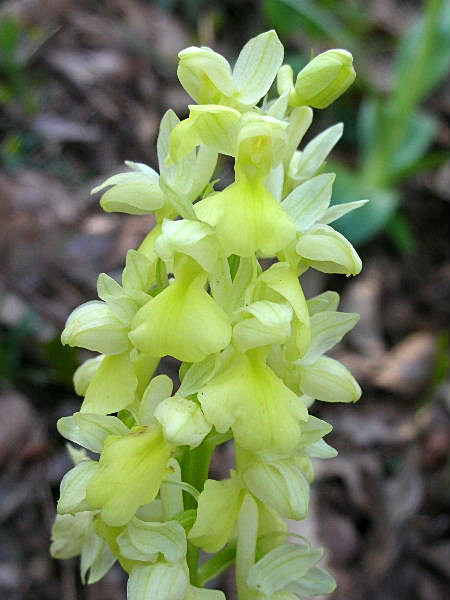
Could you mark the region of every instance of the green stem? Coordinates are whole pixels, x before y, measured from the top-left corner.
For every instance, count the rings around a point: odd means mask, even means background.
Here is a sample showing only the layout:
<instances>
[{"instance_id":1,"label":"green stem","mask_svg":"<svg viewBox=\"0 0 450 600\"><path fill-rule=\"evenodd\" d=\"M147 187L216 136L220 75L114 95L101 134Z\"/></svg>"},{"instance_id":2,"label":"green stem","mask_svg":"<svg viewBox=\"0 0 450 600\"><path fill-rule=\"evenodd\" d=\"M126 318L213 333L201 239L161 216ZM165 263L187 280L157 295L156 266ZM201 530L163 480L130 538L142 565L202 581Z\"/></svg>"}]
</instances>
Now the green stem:
<instances>
[{"instance_id":1,"label":"green stem","mask_svg":"<svg viewBox=\"0 0 450 600\"><path fill-rule=\"evenodd\" d=\"M184 457L182 464L182 474L183 480L193 486L200 492L203 490L204 484L208 476L210 463L212 454L217 445L210 440L206 439L201 445L187 453ZM194 585L199 585L198 567L200 552L199 548L195 547L190 543L188 543L187 554L187 562L190 574L191 583ZM185 493L184 505L185 509L195 508L197 503L196 499Z\"/></svg>"},{"instance_id":2,"label":"green stem","mask_svg":"<svg viewBox=\"0 0 450 600\"><path fill-rule=\"evenodd\" d=\"M188 542L186 559L189 570L190 578L190 583L193 585L198 586L199 582L198 577L198 566L200 553L200 549Z\"/></svg>"}]
</instances>

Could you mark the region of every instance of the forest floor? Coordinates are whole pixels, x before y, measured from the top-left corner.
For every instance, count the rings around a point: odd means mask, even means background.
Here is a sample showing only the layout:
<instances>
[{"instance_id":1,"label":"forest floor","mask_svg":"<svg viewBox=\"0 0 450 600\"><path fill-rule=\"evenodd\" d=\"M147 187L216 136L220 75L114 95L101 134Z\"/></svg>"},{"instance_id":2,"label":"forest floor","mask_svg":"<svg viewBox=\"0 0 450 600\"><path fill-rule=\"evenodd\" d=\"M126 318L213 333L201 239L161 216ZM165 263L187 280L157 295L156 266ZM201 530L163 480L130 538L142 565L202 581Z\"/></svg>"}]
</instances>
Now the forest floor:
<instances>
[{"instance_id":1,"label":"forest floor","mask_svg":"<svg viewBox=\"0 0 450 600\"><path fill-rule=\"evenodd\" d=\"M121 169L124 158L155 165L155 141L161 116L170 106L182 117L189 101L175 77L177 52L192 43L193 33L177 13L166 13L154 3L135 0L111 0L105 3L43 0L5 3L22 25L23 72L16 73L12 99L3 94L0 104L0 400L0 597L12 600L124 600L125 580L120 568L114 568L103 581L85 588L80 585L76 560L54 562L47 552L59 483L70 464L64 443L54 428L58 418L76 411L80 401L70 387L73 370L86 355L59 345L59 334L71 309L96 295L95 286L98 272L120 273L126 250L137 246L152 225L152 218L102 213L89 190L110 174ZM361 313L361 322L334 354L350 368L363 387L363 397L356 406L322 405L313 410L334 425L334 432L326 439L339 450L338 458L318 464L310 515L303 531L327 549L329 566L340 585L331 600L445 600L450 585L450 505L449 484L450 384L447 377L450 310L450 254L448 246L448 200L450 172L448 167L416 176L403 187L404 210L416 238L416 252L404 253L384 234L359 249L365 269L356 280L308 272L304 282L307 295L337 288L342 296L341 309ZM251 30L240 22L239 12L228 5L227 20L233 37L215 40L207 14L199 25L204 41L230 57L242 43L265 25L260 15ZM223 477L233 461L227 448L213 466L213 476ZM353 164L353 145L344 141L338 159ZM437 144L448 143L449 132L443 124ZM256 10L251 2L245 4L245 16ZM176 374L176 364L167 363L168 373ZM229 590L226 576L218 583ZM0 20L7 9L0 7Z\"/></svg>"}]
</instances>

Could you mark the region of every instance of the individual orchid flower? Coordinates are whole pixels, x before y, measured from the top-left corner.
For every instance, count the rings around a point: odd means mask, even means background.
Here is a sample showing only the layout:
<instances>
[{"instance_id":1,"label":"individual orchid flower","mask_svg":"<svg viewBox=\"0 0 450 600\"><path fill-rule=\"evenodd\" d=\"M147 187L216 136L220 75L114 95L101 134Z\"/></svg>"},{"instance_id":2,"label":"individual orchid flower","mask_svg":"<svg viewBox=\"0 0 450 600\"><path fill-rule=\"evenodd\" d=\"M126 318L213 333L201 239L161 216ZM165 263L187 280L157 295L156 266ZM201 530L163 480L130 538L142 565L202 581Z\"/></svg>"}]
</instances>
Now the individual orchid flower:
<instances>
[{"instance_id":1,"label":"individual orchid flower","mask_svg":"<svg viewBox=\"0 0 450 600\"><path fill-rule=\"evenodd\" d=\"M245 110L254 106L268 91L274 80L283 60L284 50L275 31L270 30L251 39L242 49L232 71L228 62L221 55L206 47L189 47L179 53L178 79L186 91L198 104L219 104Z\"/></svg>"},{"instance_id":2,"label":"individual orchid flower","mask_svg":"<svg viewBox=\"0 0 450 600\"><path fill-rule=\"evenodd\" d=\"M95 531L93 520L95 515L91 510L72 514L57 515L51 534L52 541L50 551L53 557L59 559L67 559L80 556L80 572L82 582L92 584L101 579L110 569L117 560L109 546Z\"/></svg>"},{"instance_id":3,"label":"individual orchid flower","mask_svg":"<svg viewBox=\"0 0 450 600\"><path fill-rule=\"evenodd\" d=\"M181 257L174 265L175 281L140 309L134 318L129 336L132 343L141 351L149 355L161 357L169 354L183 361L192 362L201 361L208 355L219 351L228 345L231 337L231 327L225 313L204 288L208 276L197 263L186 257ZM208 324L207 329L201 325L205 320Z\"/></svg>"},{"instance_id":4,"label":"individual orchid flower","mask_svg":"<svg viewBox=\"0 0 450 600\"><path fill-rule=\"evenodd\" d=\"M154 270L151 261L141 252L130 250L127 255L126 265L122 277L122 286L106 274L101 274L98 279L97 290L101 300L86 303L75 309L69 317L61 337L63 344L80 346L90 350L101 352L104 356L88 360L75 374L76 392L85 397L81 410L87 412L113 413L126 407L134 401L137 395L143 391L158 364L158 360L133 348L128 337L132 321L139 308L150 298L149 291L154 282Z\"/></svg>"},{"instance_id":5,"label":"individual orchid flower","mask_svg":"<svg viewBox=\"0 0 450 600\"><path fill-rule=\"evenodd\" d=\"M297 543L282 545L268 553L251 567L248 574L247 585L253 591L254 595L248 597L260 600L297 600L305 596L328 594L334 590L336 585L332 576L325 571L315 566L323 556L323 549L314 549L309 545Z\"/></svg>"},{"instance_id":6,"label":"individual orchid flower","mask_svg":"<svg viewBox=\"0 0 450 600\"><path fill-rule=\"evenodd\" d=\"M85 510L100 510L101 519L108 525L116 527L127 524L140 507L154 500L170 471L170 458L176 445L198 446L212 428L206 421L199 407L190 401L171 396L172 384L167 376L161 375L153 379L145 391L139 406L133 411L134 421L130 429L119 417L80 412L58 420L58 430L66 438L95 453L101 454L99 462L86 458L74 466L63 478L58 509L58 514L72 514ZM126 463L126 472L122 469Z\"/></svg>"},{"instance_id":7,"label":"individual orchid flower","mask_svg":"<svg viewBox=\"0 0 450 600\"><path fill-rule=\"evenodd\" d=\"M361 390L358 384L346 367L336 360L323 354L335 346L344 336L349 331L355 326L359 319L359 315L352 313L337 312L339 297L335 292L325 292L307 302L310 313L311 343L306 353L300 358L291 362L287 360L283 352L281 354L275 350L269 357L269 363L290 387L298 393L303 394L302 398L308 407L314 399L330 402L355 402L361 397Z\"/></svg>"},{"instance_id":8,"label":"individual orchid flower","mask_svg":"<svg viewBox=\"0 0 450 600\"><path fill-rule=\"evenodd\" d=\"M271 118L248 114L243 120L237 136L235 171L237 180L223 191L210 195L196 204L194 208L197 217L215 228L222 252L226 256L233 254L247 258L259 250L263 255L273 255L287 246L295 238L295 227L288 214L284 212L265 184L265 180L269 174L271 168L281 160L281 152L285 146L284 123ZM245 230L245 236L236 225L241 223Z\"/></svg>"},{"instance_id":9,"label":"individual orchid flower","mask_svg":"<svg viewBox=\"0 0 450 600\"><path fill-rule=\"evenodd\" d=\"M283 454L292 451L298 443L301 429L301 421L307 420L307 410L302 402L273 372L266 363L266 349L260 348L243 353L237 352L224 370L211 379L198 393L199 401L207 420L214 425L217 431L223 433L231 428L235 439L241 446L253 451L272 449Z\"/></svg>"},{"instance_id":10,"label":"individual orchid flower","mask_svg":"<svg viewBox=\"0 0 450 600\"><path fill-rule=\"evenodd\" d=\"M192 202L197 199L209 181L216 166L217 156L209 150L201 147L198 153L193 150L186 155L175 165L166 165L169 147L169 140L171 132L179 123L179 119L172 110L167 110L161 122L157 145L160 174L147 165L129 161L125 163L132 171L114 175L98 186L93 189L91 193L95 194L109 188L102 196L100 202L103 209L108 212L122 212L130 214L141 215L155 212L159 221L165 216L176 216L180 214L188 218L192 213Z\"/></svg>"},{"instance_id":11,"label":"individual orchid flower","mask_svg":"<svg viewBox=\"0 0 450 600\"><path fill-rule=\"evenodd\" d=\"M295 223L297 234L295 245L295 251L299 258L299 270L304 271L310 267L329 273L342 273L348 276L358 274L362 267L361 260L350 242L341 234L327 225L347 212L364 205L366 201L362 201L329 207L332 193L332 185L335 178L335 174L321 174L315 176L293 189L287 197L281 202L281 206L290 216Z\"/></svg>"}]
</instances>

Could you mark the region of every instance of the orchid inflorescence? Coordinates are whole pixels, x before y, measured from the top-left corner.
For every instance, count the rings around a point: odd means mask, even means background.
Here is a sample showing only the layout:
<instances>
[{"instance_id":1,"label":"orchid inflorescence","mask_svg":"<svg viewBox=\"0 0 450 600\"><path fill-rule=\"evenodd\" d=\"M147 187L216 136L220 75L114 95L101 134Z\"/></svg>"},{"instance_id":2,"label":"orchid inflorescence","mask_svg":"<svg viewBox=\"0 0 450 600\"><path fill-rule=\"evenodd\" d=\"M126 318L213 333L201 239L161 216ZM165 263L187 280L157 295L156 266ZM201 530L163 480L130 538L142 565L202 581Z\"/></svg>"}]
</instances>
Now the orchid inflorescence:
<instances>
[{"instance_id":1,"label":"orchid inflorescence","mask_svg":"<svg viewBox=\"0 0 450 600\"><path fill-rule=\"evenodd\" d=\"M307 517L313 458L332 458L337 452L322 439L333 428L307 411L314 401L355 402L362 392L352 375L340 362L325 355L356 323L359 315L337 311L340 296L331 290L306 300L298 277L311 267L325 273L359 274L362 264L353 246L329 224L366 201L330 206L334 174L324 172L325 159L342 134L342 124L333 125L297 150L313 118L312 108L324 108L342 94L355 78L350 53L332 49L312 59L294 80L292 69L283 63L283 48L274 30L251 39L242 50L233 69L223 57L207 47L190 47L179 53L178 78L196 104L189 106L189 117L181 122L171 109L162 118L157 144L160 174L145 164L128 162L129 172L114 175L92 191L103 193L100 202L105 211L139 215L154 213L156 224L136 250L128 250L121 283L102 272L97 285L99 300L85 303L71 312L62 335L62 343L100 353L82 364L74 375L75 391L84 398L79 412L57 421L60 434L83 449L68 445L75 466L63 477L51 553L61 559L81 555L81 578L89 583L97 582L117 560L128 574L128 600L220 600L224 592L203 587L235 562L238 600L293 600L331 592L336 587L331 575L317 566L323 553L304 538L289 532L284 519L302 520ZM210 459L216 447L234 438L235 467L223 481L208 479ZM222 191L215 191L213 178L219 154L234 157L235 180ZM167 375L155 374L161 358L168 355L181 361L178 390ZM278 96L272 100L266 96L276 77Z\"/></svg>"}]
</instances>

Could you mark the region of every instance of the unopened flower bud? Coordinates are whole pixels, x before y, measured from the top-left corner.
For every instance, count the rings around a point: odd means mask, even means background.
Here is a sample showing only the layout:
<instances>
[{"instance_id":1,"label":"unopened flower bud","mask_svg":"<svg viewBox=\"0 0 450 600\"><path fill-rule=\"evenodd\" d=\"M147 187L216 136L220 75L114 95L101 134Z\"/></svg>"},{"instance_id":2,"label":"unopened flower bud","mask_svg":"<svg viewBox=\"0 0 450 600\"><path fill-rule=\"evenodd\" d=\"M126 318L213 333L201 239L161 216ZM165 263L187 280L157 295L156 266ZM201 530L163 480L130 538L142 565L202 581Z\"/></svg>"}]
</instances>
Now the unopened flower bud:
<instances>
[{"instance_id":1,"label":"unopened flower bud","mask_svg":"<svg viewBox=\"0 0 450 600\"><path fill-rule=\"evenodd\" d=\"M159 403L154 414L156 418L162 426L165 438L170 443L178 445L188 445L192 447L198 446L211 429L211 425L207 423L200 407L194 402L181 397L174 396L166 399Z\"/></svg>"},{"instance_id":2,"label":"unopened flower bud","mask_svg":"<svg viewBox=\"0 0 450 600\"><path fill-rule=\"evenodd\" d=\"M291 92L294 88L293 79L293 71L292 67L288 64L284 64L278 71L277 76L277 91L280 96L287 91Z\"/></svg>"},{"instance_id":3,"label":"unopened flower bud","mask_svg":"<svg viewBox=\"0 0 450 600\"><path fill-rule=\"evenodd\" d=\"M327 107L341 95L353 82L356 75L353 66L353 56L347 51L339 49L334 49L322 53L309 62L299 73L295 85L295 96L293 104L298 105L308 105L312 107L322 109Z\"/></svg>"}]
</instances>

